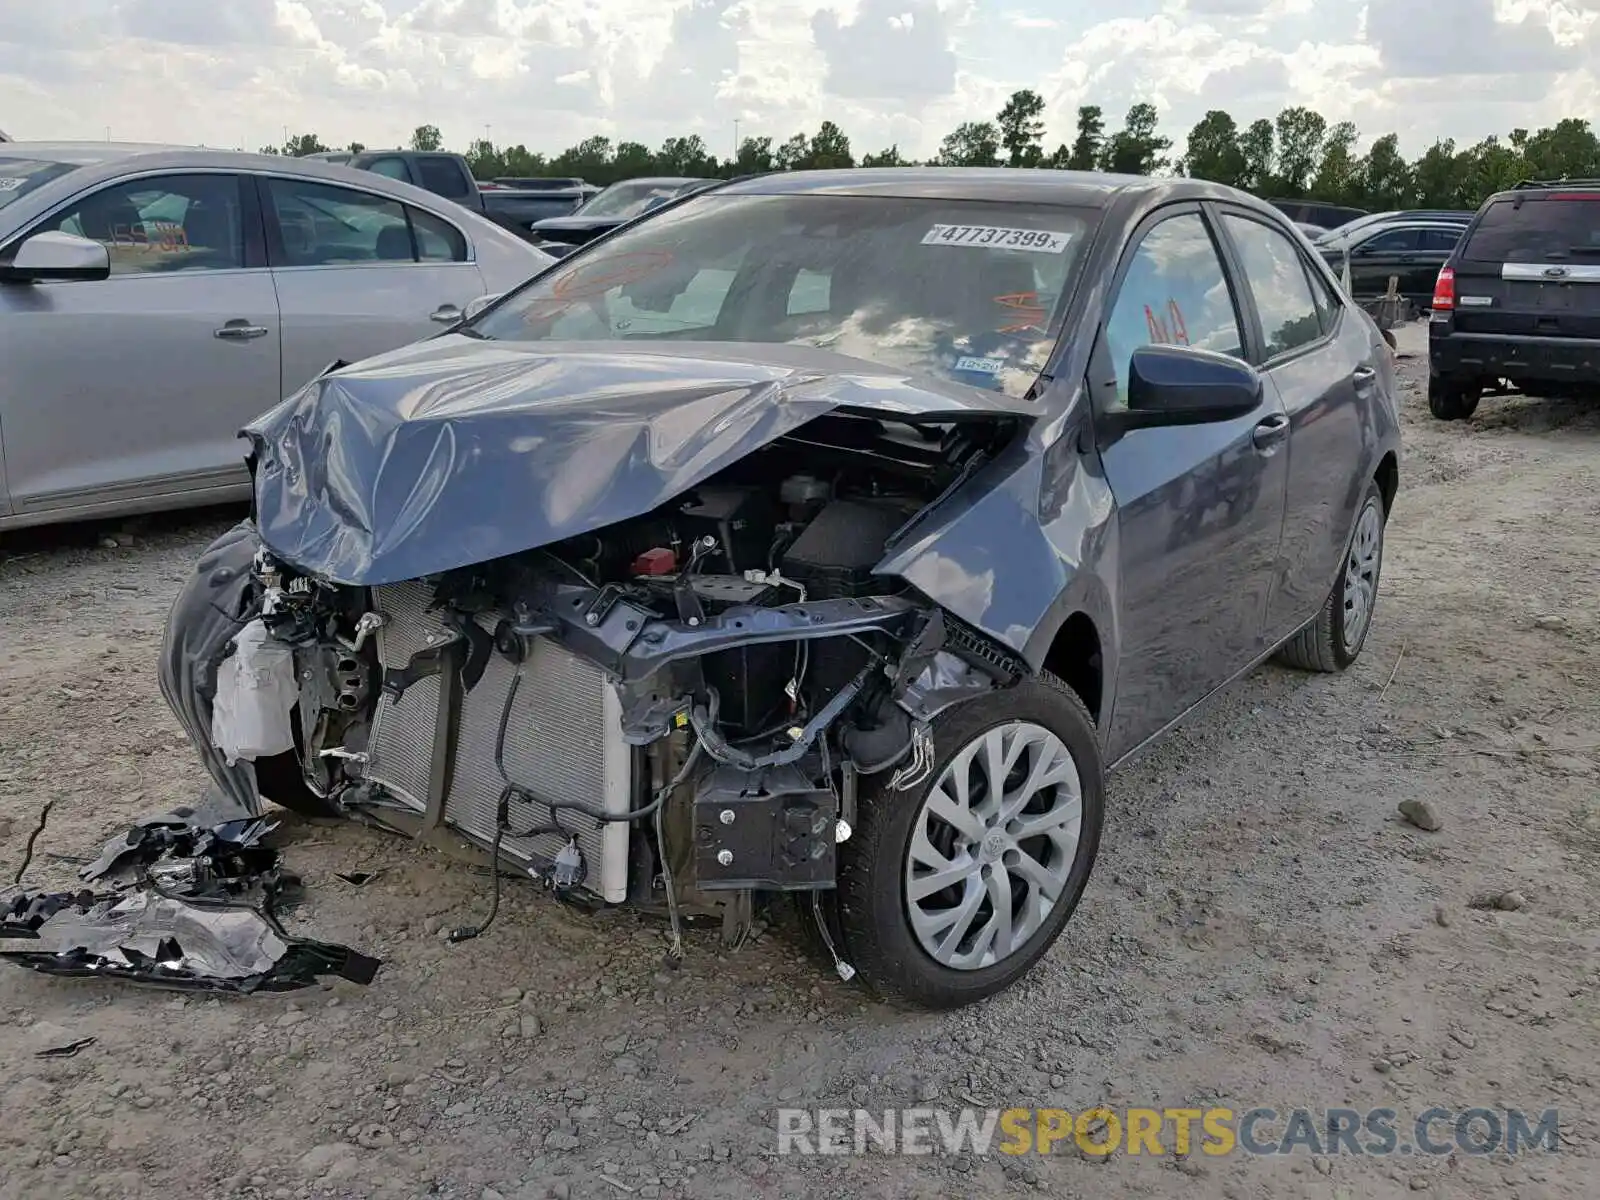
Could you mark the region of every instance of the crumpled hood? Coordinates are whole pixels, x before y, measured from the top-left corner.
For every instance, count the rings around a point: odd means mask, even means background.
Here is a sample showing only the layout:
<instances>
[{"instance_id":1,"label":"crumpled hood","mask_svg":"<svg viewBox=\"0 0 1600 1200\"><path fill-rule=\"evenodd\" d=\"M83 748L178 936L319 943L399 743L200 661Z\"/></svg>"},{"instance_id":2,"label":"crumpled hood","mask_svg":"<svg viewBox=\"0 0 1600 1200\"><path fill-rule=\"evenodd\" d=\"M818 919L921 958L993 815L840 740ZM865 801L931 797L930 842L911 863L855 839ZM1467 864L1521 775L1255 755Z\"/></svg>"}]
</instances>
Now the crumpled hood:
<instances>
[{"instance_id":1,"label":"crumpled hood","mask_svg":"<svg viewBox=\"0 0 1600 1200\"><path fill-rule=\"evenodd\" d=\"M326 375L263 415L243 430L254 444L256 521L263 544L298 570L338 583L369 586L411 579L531 549L645 513L811 419L842 407L898 415L1033 413L1031 404L958 384L911 378L859 361L804 347L651 342L649 349L612 343L508 343L451 335L417 344Z\"/></svg>"}]
</instances>

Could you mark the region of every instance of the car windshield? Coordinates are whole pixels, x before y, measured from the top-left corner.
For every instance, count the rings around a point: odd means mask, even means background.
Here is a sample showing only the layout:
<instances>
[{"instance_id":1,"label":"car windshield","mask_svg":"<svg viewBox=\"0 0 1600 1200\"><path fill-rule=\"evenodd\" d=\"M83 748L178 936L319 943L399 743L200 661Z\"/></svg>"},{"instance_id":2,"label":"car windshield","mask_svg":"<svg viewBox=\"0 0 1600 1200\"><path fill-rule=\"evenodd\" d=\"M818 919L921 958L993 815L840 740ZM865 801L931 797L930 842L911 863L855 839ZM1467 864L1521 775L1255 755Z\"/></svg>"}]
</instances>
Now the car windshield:
<instances>
[{"instance_id":1,"label":"car windshield","mask_svg":"<svg viewBox=\"0 0 1600 1200\"><path fill-rule=\"evenodd\" d=\"M607 188L594 196L580 211L585 217L630 218L640 215L656 200L665 201L676 196L683 185L656 183L621 183Z\"/></svg>"},{"instance_id":2,"label":"car windshield","mask_svg":"<svg viewBox=\"0 0 1600 1200\"><path fill-rule=\"evenodd\" d=\"M1600 260L1600 191L1538 198L1497 200L1487 207L1460 256L1471 261L1511 263L1578 261L1592 263Z\"/></svg>"},{"instance_id":3,"label":"car windshield","mask_svg":"<svg viewBox=\"0 0 1600 1200\"><path fill-rule=\"evenodd\" d=\"M14 157L10 157L0 154L0 209L41 186L79 167L82 163L53 161Z\"/></svg>"},{"instance_id":4,"label":"car windshield","mask_svg":"<svg viewBox=\"0 0 1600 1200\"><path fill-rule=\"evenodd\" d=\"M802 345L1019 396L1032 386L1044 366L1095 215L1093 211L1027 204L826 195L746 196L709 195L687 202L578 254L562 267L545 272L468 327L477 336L516 341L632 341L661 339Z\"/></svg>"}]
</instances>

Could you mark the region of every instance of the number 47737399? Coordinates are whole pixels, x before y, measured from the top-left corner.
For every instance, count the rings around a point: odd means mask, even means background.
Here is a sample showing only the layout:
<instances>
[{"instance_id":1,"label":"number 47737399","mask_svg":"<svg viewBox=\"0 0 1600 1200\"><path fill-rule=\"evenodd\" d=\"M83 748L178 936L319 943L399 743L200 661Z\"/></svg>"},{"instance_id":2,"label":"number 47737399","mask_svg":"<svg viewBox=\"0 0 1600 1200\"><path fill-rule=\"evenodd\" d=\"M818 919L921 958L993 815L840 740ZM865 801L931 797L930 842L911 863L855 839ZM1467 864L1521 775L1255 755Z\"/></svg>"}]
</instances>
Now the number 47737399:
<instances>
[{"instance_id":1,"label":"number 47737399","mask_svg":"<svg viewBox=\"0 0 1600 1200\"><path fill-rule=\"evenodd\" d=\"M976 225L934 224L922 239L922 244L929 245L1021 250L1039 253L1061 254L1065 251L1071 240L1069 234L1057 231Z\"/></svg>"}]
</instances>

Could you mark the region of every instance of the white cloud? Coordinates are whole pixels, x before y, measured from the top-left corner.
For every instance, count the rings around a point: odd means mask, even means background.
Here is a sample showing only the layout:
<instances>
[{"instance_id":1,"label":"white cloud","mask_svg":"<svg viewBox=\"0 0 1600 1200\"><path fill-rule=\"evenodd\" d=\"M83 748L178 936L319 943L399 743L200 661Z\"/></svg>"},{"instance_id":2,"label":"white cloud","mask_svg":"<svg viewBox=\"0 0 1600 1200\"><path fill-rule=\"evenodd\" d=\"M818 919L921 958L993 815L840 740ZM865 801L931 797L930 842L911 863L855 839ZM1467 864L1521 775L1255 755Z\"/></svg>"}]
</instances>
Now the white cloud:
<instances>
[{"instance_id":1,"label":"white cloud","mask_svg":"<svg viewBox=\"0 0 1600 1200\"><path fill-rule=\"evenodd\" d=\"M1244 124L1288 104L1308 104L1332 120L1354 119L1368 137L1396 128L1412 154L1440 135L1466 141L1575 114L1593 116L1600 63L1600 0L1086 0L1072 7L1038 0L228 0L0 0L0 121L16 137L153 139L255 147L307 130L332 143L397 144L418 124L438 124L450 145L464 146L490 124L497 140L555 152L595 132L657 145L668 136L699 132L717 154L730 150L735 120L743 134L783 138L832 118L845 129L858 153L898 143L903 153L926 157L960 121L991 117L1014 89L1031 86L1046 97L1049 144L1070 140L1077 105L1100 103L1113 128L1131 103L1152 100L1175 142L1208 108L1227 108Z\"/></svg>"}]
</instances>

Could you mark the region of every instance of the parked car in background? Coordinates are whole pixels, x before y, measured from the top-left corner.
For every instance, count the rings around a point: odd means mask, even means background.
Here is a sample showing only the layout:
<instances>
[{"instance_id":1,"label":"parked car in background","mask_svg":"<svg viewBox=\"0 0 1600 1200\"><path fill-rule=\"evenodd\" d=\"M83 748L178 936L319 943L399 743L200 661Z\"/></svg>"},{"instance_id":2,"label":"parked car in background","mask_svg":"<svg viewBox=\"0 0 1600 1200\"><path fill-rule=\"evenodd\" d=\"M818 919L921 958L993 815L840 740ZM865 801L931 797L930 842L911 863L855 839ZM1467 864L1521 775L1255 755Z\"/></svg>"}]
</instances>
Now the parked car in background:
<instances>
[{"instance_id":1,"label":"parked car in background","mask_svg":"<svg viewBox=\"0 0 1600 1200\"><path fill-rule=\"evenodd\" d=\"M472 300L518 286L552 260L491 222L408 184L304 159L150 145L7 143L0 151L0 427L0 528L214 502L248 494L238 429L336 360L358 360L456 325Z\"/></svg>"},{"instance_id":2,"label":"parked car in background","mask_svg":"<svg viewBox=\"0 0 1600 1200\"><path fill-rule=\"evenodd\" d=\"M1471 418L1483 394L1512 389L1536 398L1600 393L1600 180L1530 181L1488 198L1436 278L1429 329L1429 408L1442 421Z\"/></svg>"},{"instance_id":3,"label":"parked car in background","mask_svg":"<svg viewBox=\"0 0 1600 1200\"><path fill-rule=\"evenodd\" d=\"M538 220L573 212L591 193L580 179L544 179L531 186L479 185L464 155L440 151L379 150L344 156L343 165L419 186L465 207L530 241L529 227Z\"/></svg>"},{"instance_id":4,"label":"parked car in background","mask_svg":"<svg viewBox=\"0 0 1600 1200\"><path fill-rule=\"evenodd\" d=\"M1398 210L1372 214L1368 214L1331 228L1319 239L1325 241L1338 241L1350 239L1358 232L1380 225L1401 221L1429 221L1439 224L1453 224L1464 228L1475 214L1471 211L1439 210Z\"/></svg>"},{"instance_id":5,"label":"parked car in background","mask_svg":"<svg viewBox=\"0 0 1600 1200\"><path fill-rule=\"evenodd\" d=\"M1086 888L1102 831L1106 766L1124 760L1274 652L1304 670L1339 671L1357 659L1372 627L1399 453L1394 365L1378 332L1279 212L1242 192L1200 181L1021 170L909 169L765 174L688 198L582 249L449 335L327 373L254 423L255 515L210 549L171 611L161 687L219 788L251 812L263 798L424 836L449 830L576 903L645 905L668 915L715 915L741 941L760 899L797 899L839 974L925 1006L979 1001L1020 979L1056 941ZM207 672L237 642L285 664L273 682L214 705ZM640 327L641 310L675 318Z\"/></svg>"},{"instance_id":6,"label":"parked car in background","mask_svg":"<svg viewBox=\"0 0 1600 1200\"><path fill-rule=\"evenodd\" d=\"M1291 221L1308 223L1331 228L1365 215L1366 210L1305 200L1271 199L1266 201L1283 212Z\"/></svg>"},{"instance_id":7,"label":"parked car in background","mask_svg":"<svg viewBox=\"0 0 1600 1200\"><path fill-rule=\"evenodd\" d=\"M1460 238L1463 226L1424 219L1403 219L1369 224L1342 238L1324 238L1315 245L1336 274L1342 274L1348 261L1351 293L1358 302L1367 302L1387 293L1391 276L1396 280L1397 292L1419 308L1426 309L1432 301L1436 276Z\"/></svg>"},{"instance_id":8,"label":"parked car in background","mask_svg":"<svg viewBox=\"0 0 1600 1200\"><path fill-rule=\"evenodd\" d=\"M554 256L559 257L676 198L721 183L716 179L664 177L660 178L640 178L619 182L605 188L567 216L538 221L530 227L536 244Z\"/></svg>"},{"instance_id":9,"label":"parked car in background","mask_svg":"<svg viewBox=\"0 0 1600 1200\"><path fill-rule=\"evenodd\" d=\"M1311 240L1315 240L1328 232L1325 227L1307 222L1295 222L1296 227Z\"/></svg>"}]
</instances>

